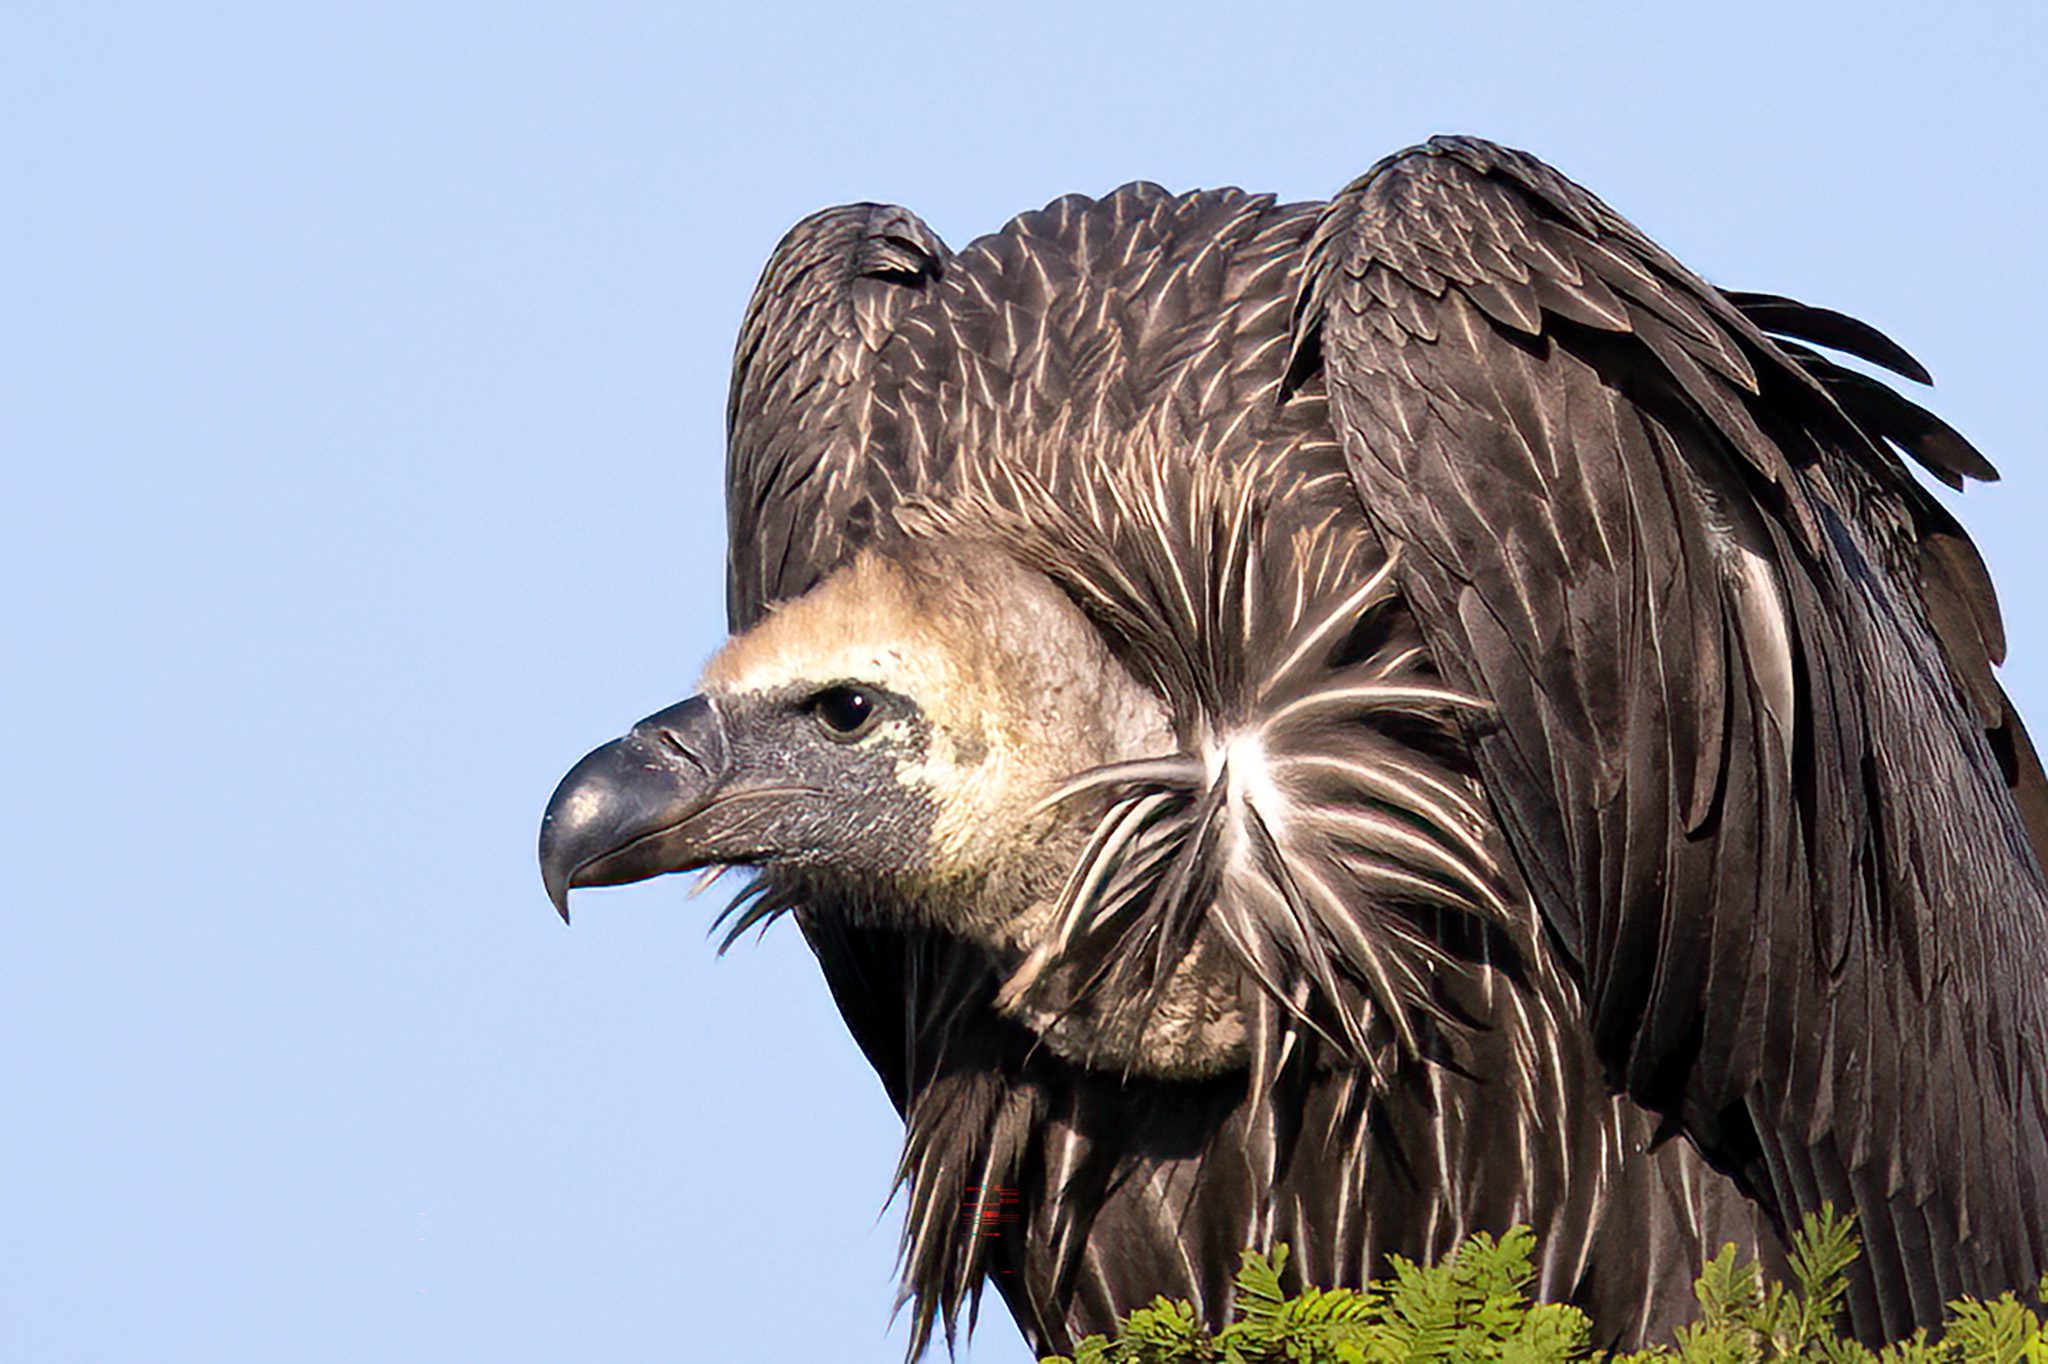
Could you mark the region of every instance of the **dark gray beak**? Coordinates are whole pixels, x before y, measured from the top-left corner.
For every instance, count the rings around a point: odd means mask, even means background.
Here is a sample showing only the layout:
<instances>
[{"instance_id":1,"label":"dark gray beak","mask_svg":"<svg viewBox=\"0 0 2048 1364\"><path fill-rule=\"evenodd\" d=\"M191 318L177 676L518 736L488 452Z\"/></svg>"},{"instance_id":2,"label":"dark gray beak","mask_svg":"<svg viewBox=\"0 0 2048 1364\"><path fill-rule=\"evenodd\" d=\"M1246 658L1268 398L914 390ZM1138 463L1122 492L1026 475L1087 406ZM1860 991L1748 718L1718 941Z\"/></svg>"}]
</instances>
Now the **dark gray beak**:
<instances>
[{"instance_id":1,"label":"dark gray beak","mask_svg":"<svg viewBox=\"0 0 2048 1364\"><path fill-rule=\"evenodd\" d=\"M547 893L565 922L569 921L568 894L572 888L627 883L712 862L702 830L693 827L715 803L730 771L724 723L711 700L699 695L644 719L626 735L591 752L572 768L555 790L543 819L539 837L539 858Z\"/></svg>"}]
</instances>

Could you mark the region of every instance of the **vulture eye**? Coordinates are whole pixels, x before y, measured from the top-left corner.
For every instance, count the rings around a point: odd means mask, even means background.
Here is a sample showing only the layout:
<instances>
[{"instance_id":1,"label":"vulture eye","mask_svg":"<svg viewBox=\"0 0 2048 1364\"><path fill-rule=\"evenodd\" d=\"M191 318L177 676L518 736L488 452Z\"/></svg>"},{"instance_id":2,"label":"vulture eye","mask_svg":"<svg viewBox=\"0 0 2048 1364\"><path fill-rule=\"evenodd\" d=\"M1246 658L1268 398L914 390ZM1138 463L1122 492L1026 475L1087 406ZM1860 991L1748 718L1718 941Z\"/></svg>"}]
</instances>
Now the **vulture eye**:
<instances>
[{"instance_id":1,"label":"vulture eye","mask_svg":"<svg viewBox=\"0 0 2048 1364\"><path fill-rule=\"evenodd\" d=\"M841 740L853 740L863 736L873 728L879 713L874 697L869 692L853 686L836 685L818 692L808 701L808 709L830 737Z\"/></svg>"}]
</instances>

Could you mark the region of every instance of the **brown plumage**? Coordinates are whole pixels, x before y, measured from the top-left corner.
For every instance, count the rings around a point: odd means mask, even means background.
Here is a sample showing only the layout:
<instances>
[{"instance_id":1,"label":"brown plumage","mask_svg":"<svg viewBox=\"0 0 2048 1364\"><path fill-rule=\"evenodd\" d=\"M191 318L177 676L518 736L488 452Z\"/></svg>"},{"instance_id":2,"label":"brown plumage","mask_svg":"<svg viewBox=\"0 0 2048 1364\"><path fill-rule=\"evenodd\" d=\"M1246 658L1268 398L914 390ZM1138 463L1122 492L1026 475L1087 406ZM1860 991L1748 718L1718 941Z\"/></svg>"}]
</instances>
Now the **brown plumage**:
<instances>
[{"instance_id":1,"label":"brown plumage","mask_svg":"<svg viewBox=\"0 0 2048 1364\"><path fill-rule=\"evenodd\" d=\"M1527 156L1471 140L1441 139L1387 160L1326 205L1141 186L1058 201L953 254L906 209L858 204L805 219L774 253L743 324L730 401L730 643L696 697L594 754L565 781L542 832L551 892L720 862L760 867L737 926L791 913L905 1121L905 1279L920 1347L993 1281L1036 1348L1058 1350L1162 1292L1223 1314L1238 1248L1287 1240L1305 1280L1344 1283L1521 1220L1542 1234L1538 1292L1585 1304L1605 1339L1632 1345L1689 1316L1692 1273L1726 1239L1775 1260L1787 1224L1825 1199L1859 1214L1867 1253L1849 1310L1871 1338L1934 1323L1947 1297L2031 1283L2048 1259L2048 895L2041 876L2041 770L1991 670L2004 651L1994 596L1967 537L1900 465L1894 446L1953 484L1992 470L1939 419L1802 342L1926 378L1894 343L1842 314L1706 286L1587 193ZM1016 1231L977 1239L961 1226L998 1187L1020 1191Z\"/></svg>"}]
</instances>

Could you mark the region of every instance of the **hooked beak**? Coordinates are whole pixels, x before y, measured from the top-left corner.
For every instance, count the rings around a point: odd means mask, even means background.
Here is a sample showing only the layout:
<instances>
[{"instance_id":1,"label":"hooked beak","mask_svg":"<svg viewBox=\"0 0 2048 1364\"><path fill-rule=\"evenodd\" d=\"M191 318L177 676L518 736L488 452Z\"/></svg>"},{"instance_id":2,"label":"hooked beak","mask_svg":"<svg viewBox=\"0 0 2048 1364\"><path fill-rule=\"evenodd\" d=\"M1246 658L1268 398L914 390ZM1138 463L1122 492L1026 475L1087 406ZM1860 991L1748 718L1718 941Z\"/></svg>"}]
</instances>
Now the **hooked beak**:
<instances>
[{"instance_id":1,"label":"hooked beak","mask_svg":"<svg viewBox=\"0 0 2048 1364\"><path fill-rule=\"evenodd\" d=\"M717 861L718 832L705 826L731 771L724 723L710 698L697 696L641 720L628 734L592 751L570 770L551 797L539 834L539 858L547 893L565 922L569 921L568 894L572 888L628 883Z\"/></svg>"}]
</instances>

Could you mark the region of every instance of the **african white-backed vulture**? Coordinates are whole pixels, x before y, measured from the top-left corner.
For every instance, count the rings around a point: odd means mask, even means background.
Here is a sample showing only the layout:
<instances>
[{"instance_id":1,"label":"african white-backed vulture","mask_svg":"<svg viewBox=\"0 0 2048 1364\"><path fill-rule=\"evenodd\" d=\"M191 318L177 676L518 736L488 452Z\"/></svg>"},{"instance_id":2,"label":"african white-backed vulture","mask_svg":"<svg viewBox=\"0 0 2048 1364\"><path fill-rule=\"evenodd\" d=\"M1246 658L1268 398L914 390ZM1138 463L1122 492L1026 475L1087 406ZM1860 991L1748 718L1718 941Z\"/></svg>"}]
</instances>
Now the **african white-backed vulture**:
<instances>
[{"instance_id":1,"label":"african white-backed vulture","mask_svg":"<svg viewBox=\"0 0 2048 1364\"><path fill-rule=\"evenodd\" d=\"M905 1271L920 1345L989 1279L1039 1349L1059 1349L1163 1292L1222 1315L1240 1247L1286 1241L1308 1282L1358 1283L1392 1252L1431 1257L1468 1232L1527 1221L1540 1235L1539 1293L1586 1306L1604 1340L1638 1343L1688 1317L1699 1264L1727 1239L1776 1259L1788 1224L1827 1199L1858 1214L1865 1250L1849 1312L1869 1338L1937 1322L1945 1299L2032 1283L2048 1261L2048 923L2041 772L1993 671L2005 644L1979 556L1899 456L1954 484L1992 471L1947 425L1822 349L1926 378L1891 341L1837 312L1709 287L1586 192L1527 155L1451 137L1390 157L1326 204L1130 185L1100 200L1066 197L955 254L906 209L858 204L806 218L775 251L743 324L730 400L730 641L693 696L583 760L555 796L541 838L550 893L719 863L758 868L739 923L791 914L907 1125ZM1017 1233L977 1238L959 1216L999 1187L1019 1193Z\"/></svg>"}]
</instances>

